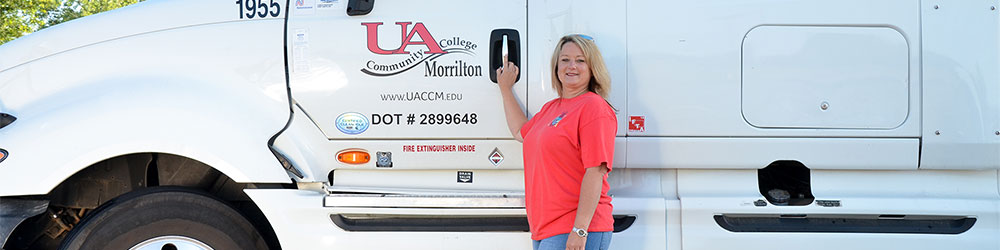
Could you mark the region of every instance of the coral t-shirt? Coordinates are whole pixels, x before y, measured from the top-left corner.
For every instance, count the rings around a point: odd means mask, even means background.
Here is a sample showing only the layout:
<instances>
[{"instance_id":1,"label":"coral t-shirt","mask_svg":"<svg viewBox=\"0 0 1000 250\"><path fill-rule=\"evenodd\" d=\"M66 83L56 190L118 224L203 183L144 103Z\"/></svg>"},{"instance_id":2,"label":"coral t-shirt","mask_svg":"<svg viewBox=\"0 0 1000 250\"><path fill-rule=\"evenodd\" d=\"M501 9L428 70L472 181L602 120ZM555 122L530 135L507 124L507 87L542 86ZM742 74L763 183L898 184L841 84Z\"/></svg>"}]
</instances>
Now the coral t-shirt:
<instances>
[{"instance_id":1,"label":"coral t-shirt","mask_svg":"<svg viewBox=\"0 0 1000 250\"><path fill-rule=\"evenodd\" d=\"M614 111L603 98L592 92L587 92L576 97L567 99L557 98L545 104L540 111L519 130L523 138L526 209L533 240L540 240L559 234L570 233L575 221L582 181L586 168L600 166L603 162L611 171L614 152L614 141L617 130L617 121ZM597 208L587 231L600 232L613 231L613 225L611 197L607 195L609 188L606 175L604 175L600 197Z\"/></svg>"}]
</instances>

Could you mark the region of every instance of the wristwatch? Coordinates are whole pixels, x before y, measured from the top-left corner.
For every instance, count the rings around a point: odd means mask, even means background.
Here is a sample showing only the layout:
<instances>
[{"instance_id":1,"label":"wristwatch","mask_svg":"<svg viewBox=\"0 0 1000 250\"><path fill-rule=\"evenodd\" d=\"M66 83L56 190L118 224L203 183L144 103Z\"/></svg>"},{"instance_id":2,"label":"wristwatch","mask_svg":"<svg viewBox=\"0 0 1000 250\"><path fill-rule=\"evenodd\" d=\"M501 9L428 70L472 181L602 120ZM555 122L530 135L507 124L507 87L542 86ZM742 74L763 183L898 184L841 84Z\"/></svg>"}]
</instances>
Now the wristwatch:
<instances>
[{"instance_id":1,"label":"wristwatch","mask_svg":"<svg viewBox=\"0 0 1000 250\"><path fill-rule=\"evenodd\" d=\"M572 233L573 233L580 237L585 237L589 234L588 233L586 229L573 227L572 229Z\"/></svg>"}]
</instances>

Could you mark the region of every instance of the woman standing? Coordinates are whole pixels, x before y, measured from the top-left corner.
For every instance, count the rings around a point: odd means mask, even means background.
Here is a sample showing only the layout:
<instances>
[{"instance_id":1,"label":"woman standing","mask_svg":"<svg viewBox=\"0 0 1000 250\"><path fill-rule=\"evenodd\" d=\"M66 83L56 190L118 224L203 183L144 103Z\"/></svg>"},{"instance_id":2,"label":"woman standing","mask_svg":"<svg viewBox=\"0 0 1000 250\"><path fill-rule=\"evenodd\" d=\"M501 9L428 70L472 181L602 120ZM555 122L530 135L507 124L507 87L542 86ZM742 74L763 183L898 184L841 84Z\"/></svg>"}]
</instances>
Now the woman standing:
<instances>
[{"instance_id":1,"label":"woman standing","mask_svg":"<svg viewBox=\"0 0 1000 250\"><path fill-rule=\"evenodd\" d=\"M519 69L505 59L504 67L498 70L498 80L509 130L516 139L523 142L526 207L534 249L589 249L608 249L613 228L611 197L607 195L608 189L607 175L612 169L614 140L617 130L617 123L614 110L606 100L610 87L610 78L598 48L591 38L583 35L567 35L559 40L552 58L552 87L560 96L545 104L537 114L528 121L511 90Z\"/></svg>"}]
</instances>

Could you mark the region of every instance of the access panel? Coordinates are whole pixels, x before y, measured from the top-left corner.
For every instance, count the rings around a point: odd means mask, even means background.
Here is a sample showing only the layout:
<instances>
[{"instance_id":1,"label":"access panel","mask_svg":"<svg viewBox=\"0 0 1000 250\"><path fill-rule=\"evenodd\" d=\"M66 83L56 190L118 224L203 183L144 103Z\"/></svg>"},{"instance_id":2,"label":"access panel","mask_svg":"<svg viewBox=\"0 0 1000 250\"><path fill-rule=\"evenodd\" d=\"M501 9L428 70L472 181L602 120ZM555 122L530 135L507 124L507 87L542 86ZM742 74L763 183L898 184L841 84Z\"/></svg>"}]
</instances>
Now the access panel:
<instances>
[{"instance_id":1,"label":"access panel","mask_svg":"<svg viewBox=\"0 0 1000 250\"><path fill-rule=\"evenodd\" d=\"M906 39L897 30L886 27L862 27L804 26L758 26L749 31L743 40L742 49L742 113L748 123L757 128L891 129L901 125L908 115L909 85L909 57Z\"/></svg>"},{"instance_id":2,"label":"access panel","mask_svg":"<svg viewBox=\"0 0 1000 250\"><path fill-rule=\"evenodd\" d=\"M869 1L852 0L829 2L783 0L775 1L627 1L627 90L628 116L642 122L640 126L630 126L626 134L638 137L849 137L916 138L920 135L921 109L920 68L921 28L919 2L903 0Z\"/></svg>"}]
</instances>

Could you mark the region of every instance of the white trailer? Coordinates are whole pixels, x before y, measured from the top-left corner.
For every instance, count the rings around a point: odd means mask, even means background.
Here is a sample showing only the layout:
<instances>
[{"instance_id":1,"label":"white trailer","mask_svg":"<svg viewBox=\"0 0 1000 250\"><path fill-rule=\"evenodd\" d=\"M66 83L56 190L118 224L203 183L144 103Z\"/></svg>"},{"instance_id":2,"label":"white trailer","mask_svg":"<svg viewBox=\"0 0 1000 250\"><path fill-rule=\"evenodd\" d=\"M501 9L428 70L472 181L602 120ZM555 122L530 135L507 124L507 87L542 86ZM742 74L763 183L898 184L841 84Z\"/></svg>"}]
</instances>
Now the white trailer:
<instances>
[{"instance_id":1,"label":"white trailer","mask_svg":"<svg viewBox=\"0 0 1000 250\"><path fill-rule=\"evenodd\" d=\"M619 111L614 170L609 177L616 221L612 249L999 249L1000 239L1000 4L995 0L698 1L568 1L238 0L234 1L154 0L58 25L0 46L0 249L210 249L531 249L524 208L521 145L507 132L498 89L491 75L504 52L522 69L514 91L529 117L557 95L550 89L549 60L556 41L565 34L588 34L599 45L612 78L611 104Z\"/></svg>"}]
</instances>

